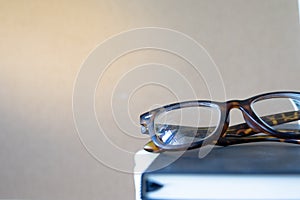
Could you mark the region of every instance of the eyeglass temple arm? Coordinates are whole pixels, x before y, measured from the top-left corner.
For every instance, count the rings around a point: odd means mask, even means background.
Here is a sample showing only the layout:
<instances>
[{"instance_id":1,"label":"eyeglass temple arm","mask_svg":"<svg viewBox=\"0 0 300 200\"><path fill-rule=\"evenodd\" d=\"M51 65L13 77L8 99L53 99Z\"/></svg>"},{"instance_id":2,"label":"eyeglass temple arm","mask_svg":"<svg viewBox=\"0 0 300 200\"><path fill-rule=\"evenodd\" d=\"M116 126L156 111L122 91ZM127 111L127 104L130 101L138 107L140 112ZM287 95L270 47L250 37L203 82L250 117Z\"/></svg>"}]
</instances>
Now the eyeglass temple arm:
<instances>
[{"instance_id":1,"label":"eyeglass temple arm","mask_svg":"<svg viewBox=\"0 0 300 200\"><path fill-rule=\"evenodd\" d=\"M261 135L257 136L241 137L225 137L219 138L219 139L216 144L216 145L223 146L227 146L237 144L247 143L256 142L280 142L296 144L300 144L300 140L294 139L286 139L278 138L268 135Z\"/></svg>"},{"instance_id":2,"label":"eyeglass temple arm","mask_svg":"<svg viewBox=\"0 0 300 200\"><path fill-rule=\"evenodd\" d=\"M259 136L239 137L222 137L217 141L216 145L221 146L228 146L238 144L248 143L255 142L281 142L295 144L300 144L300 140L294 139L285 139L277 138L272 136L266 135L261 135ZM154 153L160 153L166 151L156 146L152 140L151 140L144 146L144 150Z\"/></svg>"},{"instance_id":3,"label":"eyeglass temple arm","mask_svg":"<svg viewBox=\"0 0 300 200\"><path fill-rule=\"evenodd\" d=\"M157 153L164 152L164 150L155 145L153 141L151 140L144 145L144 150L149 151L147 152Z\"/></svg>"},{"instance_id":4,"label":"eyeglass temple arm","mask_svg":"<svg viewBox=\"0 0 300 200\"><path fill-rule=\"evenodd\" d=\"M269 125L273 126L298 120L300 119L300 111L290 111L292 112L287 112L270 115L264 116L261 117L262 121L263 121ZM248 123L244 123L236 125L235 125L228 128L224 135L225 136L247 136L252 135L257 133L257 131L255 131L246 124Z\"/></svg>"}]
</instances>

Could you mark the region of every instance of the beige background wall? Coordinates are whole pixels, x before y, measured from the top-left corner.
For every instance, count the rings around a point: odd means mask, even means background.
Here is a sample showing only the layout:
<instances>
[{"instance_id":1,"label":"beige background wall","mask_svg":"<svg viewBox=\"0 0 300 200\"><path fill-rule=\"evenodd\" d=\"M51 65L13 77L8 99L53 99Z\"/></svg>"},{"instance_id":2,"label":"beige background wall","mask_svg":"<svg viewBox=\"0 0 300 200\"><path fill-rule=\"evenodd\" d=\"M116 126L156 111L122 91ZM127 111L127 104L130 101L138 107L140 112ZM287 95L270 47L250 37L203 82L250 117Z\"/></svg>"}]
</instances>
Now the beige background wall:
<instances>
[{"instance_id":1,"label":"beige background wall","mask_svg":"<svg viewBox=\"0 0 300 200\"><path fill-rule=\"evenodd\" d=\"M223 79L227 98L244 98L261 92L279 90L299 90L300 55L300 29L297 4L297 0L236 0L176 1L172 0L156 1L98 1L94 0L80 1L68 1L0 0L0 198L49 199L133 199L134 195L132 174L123 173L101 164L88 153L80 141L75 128L72 111L72 99L73 85L81 65L93 49L108 37L133 28L149 26L169 28L185 33L203 45L217 64ZM141 148L145 140L138 140L131 143L127 142L124 148L130 147L132 152ZM137 96L137 101L143 101L143 95ZM149 108L140 106L139 111L145 111ZM132 118L138 122L138 114ZM133 159L126 160L133 165ZM112 154L117 159L122 159ZM160 98L156 97L160 104Z\"/></svg>"}]
</instances>

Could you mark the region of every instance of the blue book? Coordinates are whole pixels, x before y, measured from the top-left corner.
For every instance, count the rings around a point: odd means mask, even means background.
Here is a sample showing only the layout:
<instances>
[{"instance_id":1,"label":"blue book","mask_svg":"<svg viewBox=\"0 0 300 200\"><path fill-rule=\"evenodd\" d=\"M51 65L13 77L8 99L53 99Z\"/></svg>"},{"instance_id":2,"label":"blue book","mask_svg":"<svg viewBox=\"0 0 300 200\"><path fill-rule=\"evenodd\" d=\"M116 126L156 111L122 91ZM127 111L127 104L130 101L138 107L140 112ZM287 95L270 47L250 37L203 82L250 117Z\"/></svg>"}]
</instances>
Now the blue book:
<instances>
[{"instance_id":1,"label":"blue book","mask_svg":"<svg viewBox=\"0 0 300 200\"><path fill-rule=\"evenodd\" d=\"M146 171L142 174L141 181L141 198L145 200L168 199L235 199L300 199L300 145L275 143L248 143L250 144L236 145L225 147L215 147L208 155L200 159L198 150L186 151L180 157L173 153L161 153L150 165ZM160 167L168 162L169 164L164 167Z\"/></svg>"}]
</instances>

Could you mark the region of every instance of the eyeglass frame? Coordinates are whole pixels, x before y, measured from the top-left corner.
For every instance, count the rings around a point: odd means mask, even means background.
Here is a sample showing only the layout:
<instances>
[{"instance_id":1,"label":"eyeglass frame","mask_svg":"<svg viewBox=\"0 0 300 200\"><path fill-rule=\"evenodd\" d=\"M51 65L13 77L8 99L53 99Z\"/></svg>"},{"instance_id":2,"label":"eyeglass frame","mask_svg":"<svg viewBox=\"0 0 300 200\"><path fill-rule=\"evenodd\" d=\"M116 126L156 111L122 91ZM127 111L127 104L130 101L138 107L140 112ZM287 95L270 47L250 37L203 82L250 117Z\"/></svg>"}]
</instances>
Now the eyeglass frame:
<instances>
[{"instance_id":1,"label":"eyeglass frame","mask_svg":"<svg viewBox=\"0 0 300 200\"><path fill-rule=\"evenodd\" d=\"M259 117L252 108L253 103L262 100L276 98L291 98L300 101L300 93L291 91L282 91L278 92L271 92L258 95L242 100L231 100L224 102L200 100L180 102L167 105L147 112L140 115L141 133L150 135L152 141L156 147L162 150L183 150L201 147L205 141L210 144L216 144L219 140L219 138L223 138L223 146L225 146L227 140L228 145L231 145L228 139L231 135L239 143L243 143L239 140L235 137L243 137L259 133L264 133L270 136L263 138L264 139L269 138L274 141L284 141L279 139L289 139L286 141L293 141L290 143L300 143L294 139L300 139L300 134L296 134L293 132L281 132L277 131ZM154 126L155 117L162 113L177 109L192 107L197 107L202 106L210 107L214 106L219 108L220 112L220 121L213 133L204 140L190 143L192 144L174 145L170 145L162 143L155 133ZM234 128L228 133L231 127L229 127L230 120L229 115L230 111L235 108L241 110L246 123L233 126ZM282 113L262 117L270 118L272 126L274 122L279 123L289 122L286 120L294 121L300 119L300 112L293 112L296 118L284 119L278 122L275 120L281 120L277 117L276 119L275 115L282 115Z\"/></svg>"}]
</instances>

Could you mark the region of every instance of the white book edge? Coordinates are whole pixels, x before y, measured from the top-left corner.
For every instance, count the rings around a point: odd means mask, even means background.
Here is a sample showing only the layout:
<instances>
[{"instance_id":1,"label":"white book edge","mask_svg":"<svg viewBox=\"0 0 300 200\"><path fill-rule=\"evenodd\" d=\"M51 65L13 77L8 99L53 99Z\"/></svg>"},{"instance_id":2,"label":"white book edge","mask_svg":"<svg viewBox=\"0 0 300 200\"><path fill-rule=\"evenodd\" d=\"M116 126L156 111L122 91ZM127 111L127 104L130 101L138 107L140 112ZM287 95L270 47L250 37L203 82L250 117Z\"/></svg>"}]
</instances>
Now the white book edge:
<instances>
[{"instance_id":1,"label":"white book edge","mask_svg":"<svg viewBox=\"0 0 300 200\"><path fill-rule=\"evenodd\" d=\"M159 154L157 153L150 153L144 150L141 150L136 153L134 158L135 162L134 173L135 193L135 196L136 200L141 200L141 178L142 174L149 166L155 159Z\"/></svg>"},{"instance_id":2,"label":"white book edge","mask_svg":"<svg viewBox=\"0 0 300 200\"><path fill-rule=\"evenodd\" d=\"M241 199L248 200L250 199L255 200L261 199L274 200L281 200L286 199L293 200L300 199L300 175L208 175L185 175L153 174L148 175L147 180L158 183L164 187L154 191L147 193L146 197L150 199L183 199L214 200L218 199L233 200Z\"/></svg>"}]
</instances>

